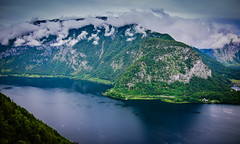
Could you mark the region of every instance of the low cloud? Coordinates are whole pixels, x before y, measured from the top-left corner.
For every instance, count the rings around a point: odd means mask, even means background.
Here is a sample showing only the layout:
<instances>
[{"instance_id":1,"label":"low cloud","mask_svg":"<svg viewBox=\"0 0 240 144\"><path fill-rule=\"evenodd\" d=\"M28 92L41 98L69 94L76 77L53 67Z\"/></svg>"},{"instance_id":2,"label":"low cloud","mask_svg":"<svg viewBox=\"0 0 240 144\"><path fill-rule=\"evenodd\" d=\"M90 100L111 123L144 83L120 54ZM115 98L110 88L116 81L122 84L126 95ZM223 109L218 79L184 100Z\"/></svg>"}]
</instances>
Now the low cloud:
<instances>
[{"instance_id":1,"label":"low cloud","mask_svg":"<svg viewBox=\"0 0 240 144\"><path fill-rule=\"evenodd\" d=\"M86 31L82 31L81 34L78 35L76 39L74 38L69 37L69 38L65 40L61 39L66 37L64 35L63 37L60 33L60 37L57 38L55 43L52 43L51 46L60 46L66 44L66 45L71 47L73 46L81 40L86 39L87 39L87 37L88 33Z\"/></svg>"},{"instance_id":2,"label":"low cloud","mask_svg":"<svg viewBox=\"0 0 240 144\"><path fill-rule=\"evenodd\" d=\"M75 38L71 38L65 39L68 35L70 29L75 29L92 24L96 29L99 27L105 27L105 36L112 36L115 32L115 27L123 26L129 24L139 24L134 28L134 32L129 30L125 33L128 38L129 41L133 40L134 33L143 33L143 37L146 36L145 30L149 29L157 32L170 34L175 40L180 41L192 46L199 48L220 48L231 41L235 43L240 43L240 37L235 33L239 33L239 29L233 25L227 24L219 23L212 21L200 19L186 19L179 17L175 17L171 16L165 12L161 9L156 9L148 11L133 11L119 14L117 17L109 16L105 22L104 20L92 17L87 17L83 20L79 20L67 19L61 22L57 21L58 22L49 21L36 25L27 22L25 23L21 23L7 27L3 26L0 27L0 43L3 45L7 45L11 39L16 39L14 45L17 46L24 45L37 46L41 45L41 37L47 37L50 35L56 35L57 37L56 42L50 45L53 46L58 46L66 44L66 45L71 46L75 45L78 42L83 39L93 40L93 44L97 45L99 40L98 34L93 34L87 38L88 33L86 32L82 33Z\"/></svg>"},{"instance_id":3,"label":"low cloud","mask_svg":"<svg viewBox=\"0 0 240 144\"><path fill-rule=\"evenodd\" d=\"M10 40L15 38L20 37L23 35L25 35L33 31L35 31L39 29L38 27L29 23L21 23L7 27L3 26L0 27L0 41L2 45L7 45L9 41Z\"/></svg>"},{"instance_id":4,"label":"low cloud","mask_svg":"<svg viewBox=\"0 0 240 144\"><path fill-rule=\"evenodd\" d=\"M26 42L24 39L18 38L17 38L14 44L16 46L20 46Z\"/></svg>"},{"instance_id":5,"label":"low cloud","mask_svg":"<svg viewBox=\"0 0 240 144\"><path fill-rule=\"evenodd\" d=\"M88 38L88 42L89 41L93 40L93 44L96 45L100 44L98 42L100 38L98 37L98 33L94 34L93 34Z\"/></svg>"},{"instance_id":6,"label":"low cloud","mask_svg":"<svg viewBox=\"0 0 240 144\"><path fill-rule=\"evenodd\" d=\"M82 31L80 35L78 35L77 39L79 40L83 39L87 39L87 37L88 33L86 31Z\"/></svg>"},{"instance_id":7,"label":"low cloud","mask_svg":"<svg viewBox=\"0 0 240 144\"><path fill-rule=\"evenodd\" d=\"M136 33L142 33L143 34L142 37L144 37L148 34L146 34L146 29L139 25L136 25L138 26L134 26L136 27L134 28Z\"/></svg>"},{"instance_id":8,"label":"low cloud","mask_svg":"<svg viewBox=\"0 0 240 144\"><path fill-rule=\"evenodd\" d=\"M162 9L147 11L137 11L127 12L122 14L118 17L111 17L108 19L108 23L117 26L123 26L121 25L136 23L147 29L161 33L166 33L171 35L175 40L180 41L192 46L199 48L222 48L226 44L233 40L233 42L239 42L240 40L239 36L235 33L239 33L239 29L233 25L227 24L222 24L214 22L208 20L198 19L186 19L178 17L173 17L169 15ZM126 35L131 35L128 31Z\"/></svg>"},{"instance_id":9,"label":"low cloud","mask_svg":"<svg viewBox=\"0 0 240 144\"><path fill-rule=\"evenodd\" d=\"M115 28L113 27L111 27L111 30L110 30L108 25L104 25L105 31L105 32L104 36L110 36L114 34L115 30Z\"/></svg>"},{"instance_id":10,"label":"low cloud","mask_svg":"<svg viewBox=\"0 0 240 144\"><path fill-rule=\"evenodd\" d=\"M133 35L135 34L130 32L131 28L128 28L125 32L125 36L129 36L130 37L135 36Z\"/></svg>"}]
</instances>

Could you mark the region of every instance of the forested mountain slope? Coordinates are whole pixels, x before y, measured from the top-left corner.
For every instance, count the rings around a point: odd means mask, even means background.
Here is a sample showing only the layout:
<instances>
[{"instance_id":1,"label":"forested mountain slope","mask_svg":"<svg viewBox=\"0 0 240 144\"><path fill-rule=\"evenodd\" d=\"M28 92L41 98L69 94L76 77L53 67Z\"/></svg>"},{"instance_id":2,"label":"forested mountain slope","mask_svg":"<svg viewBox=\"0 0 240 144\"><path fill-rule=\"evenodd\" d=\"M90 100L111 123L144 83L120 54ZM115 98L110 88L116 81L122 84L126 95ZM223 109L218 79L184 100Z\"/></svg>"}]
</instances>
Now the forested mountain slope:
<instances>
[{"instance_id":1,"label":"forested mountain slope","mask_svg":"<svg viewBox=\"0 0 240 144\"><path fill-rule=\"evenodd\" d=\"M0 46L0 69L2 77L10 75L17 76L46 77L63 77L79 79L84 79L107 83L116 85L115 87L107 92L106 95L123 99L134 99L139 98L146 99L151 97L158 98L167 98L167 101L180 102L201 102L204 97L215 102L226 102L239 103L238 96L235 101L231 98L237 94L230 89L228 78L238 78L238 75L232 71L227 72L224 67L213 64L212 60L203 55L187 45L176 41L169 34L163 34L148 30L139 25L134 23L122 24L115 23L111 24L106 17L97 17L89 19L61 20L57 19L53 20L35 21L30 24L33 30L17 36L12 38L8 42ZM226 101L225 96L232 100Z\"/></svg>"},{"instance_id":2,"label":"forested mountain slope","mask_svg":"<svg viewBox=\"0 0 240 144\"><path fill-rule=\"evenodd\" d=\"M0 143L3 144L47 144L45 143L52 144L70 144L71 142L65 138L61 136L58 132L45 124L41 121L37 119L25 109L19 106L12 101L8 97L1 93L0 94L0 129L1 127L0 134Z\"/></svg>"}]
</instances>

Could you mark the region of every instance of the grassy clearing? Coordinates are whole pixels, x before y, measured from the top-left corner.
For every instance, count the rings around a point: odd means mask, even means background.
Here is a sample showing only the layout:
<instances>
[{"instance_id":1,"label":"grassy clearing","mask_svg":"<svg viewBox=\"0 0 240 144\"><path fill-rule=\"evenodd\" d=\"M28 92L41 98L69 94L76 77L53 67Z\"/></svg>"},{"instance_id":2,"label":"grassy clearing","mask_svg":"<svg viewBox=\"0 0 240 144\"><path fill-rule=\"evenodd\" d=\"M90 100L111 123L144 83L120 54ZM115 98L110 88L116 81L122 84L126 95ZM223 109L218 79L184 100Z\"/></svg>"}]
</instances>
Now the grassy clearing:
<instances>
[{"instance_id":1,"label":"grassy clearing","mask_svg":"<svg viewBox=\"0 0 240 144\"><path fill-rule=\"evenodd\" d=\"M231 82L236 83L240 83L240 80L231 79L230 78Z\"/></svg>"},{"instance_id":2,"label":"grassy clearing","mask_svg":"<svg viewBox=\"0 0 240 144\"><path fill-rule=\"evenodd\" d=\"M117 93L121 95L120 97L118 96L108 95L108 93L106 92L102 94L111 98L123 100L160 100L164 102L173 103L180 103L178 104L185 103L190 103L186 101L177 101L177 98L175 96L171 96L157 95L126 95L122 93Z\"/></svg>"}]
</instances>

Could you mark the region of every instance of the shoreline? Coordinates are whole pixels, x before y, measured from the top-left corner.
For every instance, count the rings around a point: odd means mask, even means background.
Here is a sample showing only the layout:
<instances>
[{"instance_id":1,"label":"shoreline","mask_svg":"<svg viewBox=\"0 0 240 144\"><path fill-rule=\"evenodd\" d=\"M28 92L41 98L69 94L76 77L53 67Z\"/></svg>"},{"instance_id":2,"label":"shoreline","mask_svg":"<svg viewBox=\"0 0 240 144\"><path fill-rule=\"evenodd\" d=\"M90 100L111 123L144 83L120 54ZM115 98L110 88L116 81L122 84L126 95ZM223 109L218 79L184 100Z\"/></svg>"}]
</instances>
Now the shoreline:
<instances>
[{"instance_id":1,"label":"shoreline","mask_svg":"<svg viewBox=\"0 0 240 144\"><path fill-rule=\"evenodd\" d=\"M228 104L226 103L222 103L218 100L212 99L207 99L203 98L199 99L196 99L196 101L192 102L182 99L181 96L175 96L157 95L133 95L127 95L123 93L114 91L111 90L113 89L109 89L102 93L102 95L115 99L120 100L126 101L129 100L135 101L133 100L160 100L163 102L178 104L184 104L188 103L197 104ZM0 79L2 77L6 77L33 78L63 78L75 80L79 80L92 82L106 85L113 86L114 82L113 82L106 80L95 78L90 78L86 76L84 77L79 77L60 75L55 76L49 75L40 75L22 74L9 74L7 75L0 75ZM240 89L238 90L239 92L240 90ZM110 93L114 92L113 93L113 94Z\"/></svg>"},{"instance_id":2,"label":"shoreline","mask_svg":"<svg viewBox=\"0 0 240 144\"><path fill-rule=\"evenodd\" d=\"M105 93L102 93L102 95L118 100L127 101L148 100L159 100L163 102L175 104L223 104L219 102L220 101L214 100L204 101L201 99L200 98L198 102L196 102L192 103L194 102L184 101L176 101L177 96L172 96L156 95L130 95L118 97L110 96L112 95L107 94L107 92L103 92Z\"/></svg>"},{"instance_id":3,"label":"shoreline","mask_svg":"<svg viewBox=\"0 0 240 144\"><path fill-rule=\"evenodd\" d=\"M16 77L31 78L65 78L75 80L82 80L92 82L103 84L108 85L113 85L113 82L106 80L95 78L85 78L79 77L69 76L59 75L55 76L47 75L39 75L23 74L9 74L7 75L0 75L0 77Z\"/></svg>"}]
</instances>

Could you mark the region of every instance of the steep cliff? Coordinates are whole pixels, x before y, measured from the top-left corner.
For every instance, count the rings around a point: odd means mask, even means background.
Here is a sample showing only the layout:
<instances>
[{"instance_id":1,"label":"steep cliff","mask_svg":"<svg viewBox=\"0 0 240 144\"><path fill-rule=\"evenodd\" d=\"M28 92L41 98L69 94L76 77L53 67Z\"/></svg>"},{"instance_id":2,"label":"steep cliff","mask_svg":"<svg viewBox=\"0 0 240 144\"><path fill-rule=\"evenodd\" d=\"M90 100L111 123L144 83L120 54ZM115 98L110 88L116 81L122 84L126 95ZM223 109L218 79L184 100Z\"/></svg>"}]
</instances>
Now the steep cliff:
<instances>
[{"instance_id":1,"label":"steep cliff","mask_svg":"<svg viewBox=\"0 0 240 144\"><path fill-rule=\"evenodd\" d=\"M228 67L232 67L235 68L240 69L240 45L239 43L235 43L231 42L230 43L225 45L223 48L215 49L201 49L201 51L218 61L224 65Z\"/></svg>"}]
</instances>

